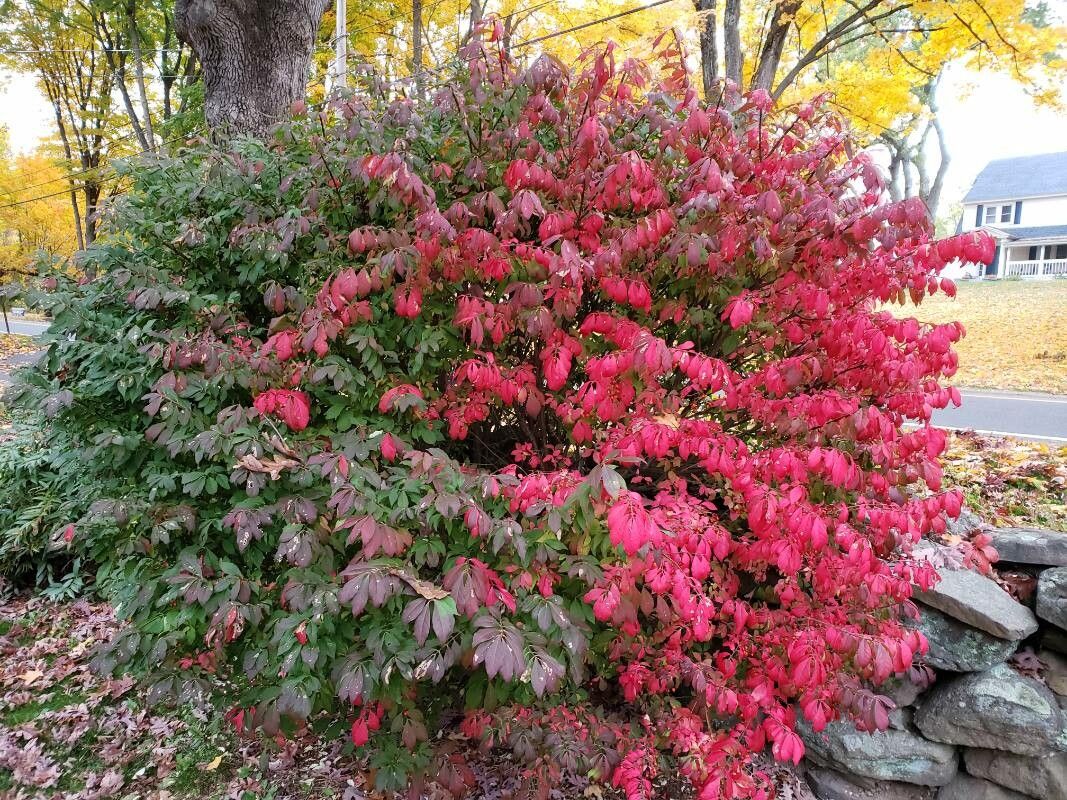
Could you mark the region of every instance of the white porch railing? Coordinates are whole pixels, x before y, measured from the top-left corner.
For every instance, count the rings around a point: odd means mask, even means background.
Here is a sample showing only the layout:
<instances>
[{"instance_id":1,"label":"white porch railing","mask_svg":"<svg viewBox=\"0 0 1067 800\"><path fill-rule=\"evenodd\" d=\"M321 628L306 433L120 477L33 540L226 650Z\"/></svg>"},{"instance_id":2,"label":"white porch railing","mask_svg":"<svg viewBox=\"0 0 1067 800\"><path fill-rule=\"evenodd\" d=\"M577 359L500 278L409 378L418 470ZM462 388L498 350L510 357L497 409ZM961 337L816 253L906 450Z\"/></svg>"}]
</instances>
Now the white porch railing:
<instances>
[{"instance_id":1,"label":"white porch railing","mask_svg":"<svg viewBox=\"0 0 1067 800\"><path fill-rule=\"evenodd\" d=\"M1067 276L1067 259L1050 260L1005 261L1005 277L1044 277Z\"/></svg>"}]
</instances>

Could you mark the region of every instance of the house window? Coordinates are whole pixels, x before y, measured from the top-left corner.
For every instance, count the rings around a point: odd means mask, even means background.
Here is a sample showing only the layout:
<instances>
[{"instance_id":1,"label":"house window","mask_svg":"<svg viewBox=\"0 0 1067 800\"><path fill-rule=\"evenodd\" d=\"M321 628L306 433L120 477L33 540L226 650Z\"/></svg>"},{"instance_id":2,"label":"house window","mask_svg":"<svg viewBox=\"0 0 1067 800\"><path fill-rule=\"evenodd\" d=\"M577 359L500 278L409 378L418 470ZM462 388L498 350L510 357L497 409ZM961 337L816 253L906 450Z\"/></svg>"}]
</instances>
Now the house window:
<instances>
[{"instance_id":1,"label":"house window","mask_svg":"<svg viewBox=\"0 0 1067 800\"><path fill-rule=\"evenodd\" d=\"M996 222L998 209L996 206L988 206L985 210L985 218L984 220L985 224L991 224Z\"/></svg>"},{"instance_id":2,"label":"house window","mask_svg":"<svg viewBox=\"0 0 1067 800\"><path fill-rule=\"evenodd\" d=\"M1001 206L1000 218L1000 222L1004 223L1011 221L1012 213L1012 207L1010 204Z\"/></svg>"},{"instance_id":3,"label":"house window","mask_svg":"<svg viewBox=\"0 0 1067 800\"><path fill-rule=\"evenodd\" d=\"M1039 256L1039 247L1035 246L1029 246L1028 251L1027 260L1032 261L1038 260Z\"/></svg>"},{"instance_id":4,"label":"house window","mask_svg":"<svg viewBox=\"0 0 1067 800\"><path fill-rule=\"evenodd\" d=\"M1067 259L1067 244L1059 244L1055 246L1055 251L1054 258L1058 260L1061 259Z\"/></svg>"}]
</instances>

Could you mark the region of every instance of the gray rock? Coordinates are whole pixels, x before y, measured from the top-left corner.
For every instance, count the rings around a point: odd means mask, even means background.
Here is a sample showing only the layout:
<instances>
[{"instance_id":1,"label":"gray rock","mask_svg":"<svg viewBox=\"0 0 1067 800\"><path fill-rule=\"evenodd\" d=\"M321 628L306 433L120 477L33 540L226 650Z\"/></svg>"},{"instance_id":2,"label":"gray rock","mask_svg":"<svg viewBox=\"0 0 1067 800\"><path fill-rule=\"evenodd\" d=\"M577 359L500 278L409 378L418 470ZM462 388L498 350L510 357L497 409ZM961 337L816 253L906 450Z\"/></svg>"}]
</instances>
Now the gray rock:
<instances>
[{"instance_id":1,"label":"gray rock","mask_svg":"<svg viewBox=\"0 0 1067 800\"><path fill-rule=\"evenodd\" d=\"M1020 793L1003 788L993 783L961 773L954 778L951 783L941 788L937 795L937 800L1030 800Z\"/></svg>"},{"instance_id":2,"label":"gray rock","mask_svg":"<svg viewBox=\"0 0 1067 800\"><path fill-rule=\"evenodd\" d=\"M847 776L833 770L818 768L814 768L807 771L807 778L810 786L819 800L933 800L936 789L904 783L888 781L875 781L854 776Z\"/></svg>"},{"instance_id":3,"label":"gray rock","mask_svg":"<svg viewBox=\"0 0 1067 800\"><path fill-rule=\"evenodd\" d=\"M1044 685L1035 680L1021 676L1006 665L1002 664L984 672L969 674L937 686L927 695L915 717L915 724L928 739L943 743L1004 750L1024 755L1048 755L1060 746L1058 740L1063 730L1063 715L1052 692Z\"/></svg>"},{"instance_id":4,"label":"gray rock","mask_svg":"<svg viewBox=\"0 0 1067 800\"><path fill-rule=\"evenodd\" d=\"M1008 640L1019 640L1025 638L1038 629L1038 622L1031 610L1016 601L992 580L970 570L942 570L939 583L931 591L919 593L916 599L964 623L997 637Z\"/></svg>"},{"instance_id":5,"label":"gray rock","mask_svg":"<svg viewBox=\"0 0 1067 800\"><path fill-rule=\"evenodd\" d=\"M930 649L924 658L929 665L939 669L957 672L972 672L983 671L1008 659L1017 649L1018 641L999 638L960 622L932 608L923 607L917 627L927 638Z\"/></svg>"},{"instance_id":6,"label":"gray rock","mask_svg":"<svg viewBox=\"0 0 1067 800\"><path fill-rule=\"evenodd\" d=\"M895 708L889 712L888 716L889 720L889 727L898 730L908 730L913 728L913 710L909 708Z\"/></svg>"},{"instance_id":7,"label":"gray rock","mask_svg":"<svg viewBox=\"0 0 1067 800\"><path fill-rule=\"evenodd\" d=\"M891 729L871 734L860 732L845 720L832 723L817 734L802 720L797 729L806 744L808 758L816 764L867 778L883 781L894 781L925 786L940 786L948 782L957 771L958 758L954 747L924 739L913 732Z\"/></svg>"},{"instance_id":8,"label":"gray rock","mask_svg":"<svg viewBox=\"0 0 1067 800\"><path fill-rule=\"evenodd\" d=\"M1039 577L1037 593L1037 613L1039 617L1063 629L1067 629L1067 567L1059 567L1043 571Z\"/></svg>"},{"instance_id":9,"label":"gray rock","mask_svg":"<svg viewBox=\"0 0 1067 800\"><path fill-rule=\"evenodd\" d=\"M954 520L946 516L946 527L947 533L965 538L970 534L974 532L988 527L979 516L967 508L963 508L958 518Z\"/></svg>"},{"instance_id":10,"label":"gray rock","mask_svg":"<svg viewBox=\"0 0 1067 800\"><path fill-rule=\"evenodd\" d=\"M1002 561L1006 561L1037 565L1056 566L1067 566L1067 534L1055 531L1031 528L1002 528L989 531L993 545L998 552Z\"/></svg>"},{"instance_id":11,"label":"gray rock","mask_svg":"<svg viewBox=\"0 0 1067 800\"><path fill-rule=\"evenodd\" d=\"M1049 650L1040 650L1037 657L1045 664L1044 678L1045 682L1054 693L1061 696L1067 696L1067 658L1060 654Z\"/></svg>"},{"instance_id":12,"label":"gray rock","mask_svg":"<svg viewBox=\"0 0 1067 800\"><path fill-rule=\"evenodd\" d=\"M1067 800L1067 753L1059 753L1042 758L1032 758L986 749L968 749L963 753L967 771L972 775L986 779L1040 800Z\"/></svg>"},{"instance_id":13,"label":"gray rock","mask_svg":"<svg viewBox=\"0 0 1067 800\"><path fill-rule=\"evenodd\" d=\"M913 704L922 692L923 688L905 677L891 679L877 688L879 693L890 698L899 709Z\"/></svg>"}]
</instances>

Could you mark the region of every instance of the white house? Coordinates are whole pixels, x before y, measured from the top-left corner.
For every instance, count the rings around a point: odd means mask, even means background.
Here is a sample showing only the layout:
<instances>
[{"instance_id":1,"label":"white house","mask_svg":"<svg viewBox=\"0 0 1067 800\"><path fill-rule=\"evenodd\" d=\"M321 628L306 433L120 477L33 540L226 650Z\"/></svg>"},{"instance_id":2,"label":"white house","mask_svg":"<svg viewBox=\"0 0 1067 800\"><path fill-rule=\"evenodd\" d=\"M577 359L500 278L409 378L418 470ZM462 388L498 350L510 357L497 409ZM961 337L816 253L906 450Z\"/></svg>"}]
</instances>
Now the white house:
<instances>
[{"instance_id":1,"label":"white house","mask_svg":"<svg viewBox=\"0 0 1067 800\"><path fill-rule=\"evenodd\" d=\"M963 232L981 228L990 233L998 242L993 261L979 270L979 277L996 278L1019 276L1025 278L1067 277L1067 152L992 160L978 175L963 201L963 210L957 231Z\"/></svg>"}]
</instances>

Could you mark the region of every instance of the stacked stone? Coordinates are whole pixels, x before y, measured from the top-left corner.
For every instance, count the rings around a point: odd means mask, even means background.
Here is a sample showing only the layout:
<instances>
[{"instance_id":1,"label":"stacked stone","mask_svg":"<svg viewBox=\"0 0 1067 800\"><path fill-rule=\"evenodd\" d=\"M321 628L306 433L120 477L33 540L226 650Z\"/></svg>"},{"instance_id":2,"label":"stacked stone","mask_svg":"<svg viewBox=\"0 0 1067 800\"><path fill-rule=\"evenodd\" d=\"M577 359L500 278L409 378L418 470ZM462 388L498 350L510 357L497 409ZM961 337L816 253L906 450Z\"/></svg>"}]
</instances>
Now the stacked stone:
<instances>
[{"instance_id":1,"label":"stacked stone","mask_svg":"<svg viewBox=\"0 0 1067 800\"><path fill-rule=\"evenodd\" d=\"M905 684L882 689L898 704L887 731L871 734L860 733L848 722L833 723L820 733L801 727L807 750L807 780L818 800L1067 800L1067 632L1067 533L1016 528L990 531L1002 565L1010 564L1038 576L1035 609L1016 601L995 582L973 571L941 569L942 579L932 591L918 595L920 618L918 625L931 645L925 662L937 671L937 681L925 693ZM1024 644L1035 649L1042 666L1040 677L1028 677L1005 663Z\"/></svg>"}]
</instances>

